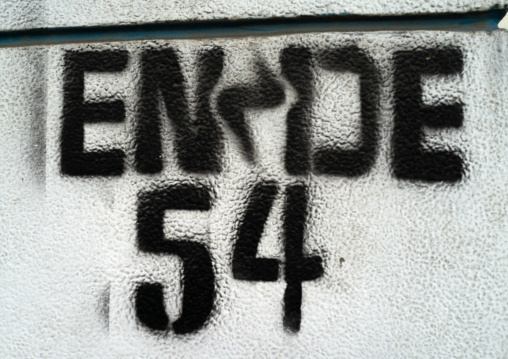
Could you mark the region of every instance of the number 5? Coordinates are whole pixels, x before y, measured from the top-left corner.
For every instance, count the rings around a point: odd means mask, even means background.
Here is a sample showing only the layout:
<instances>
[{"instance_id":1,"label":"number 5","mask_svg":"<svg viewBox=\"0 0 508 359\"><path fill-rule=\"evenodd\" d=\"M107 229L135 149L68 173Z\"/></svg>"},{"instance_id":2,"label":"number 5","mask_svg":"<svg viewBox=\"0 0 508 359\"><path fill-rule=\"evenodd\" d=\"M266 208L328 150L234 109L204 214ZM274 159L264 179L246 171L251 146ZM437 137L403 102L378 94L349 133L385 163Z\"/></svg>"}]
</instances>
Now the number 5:
<instances>
[{"instance_id":1,"label":"number 5","mask_svg":"<svg viewBox=\"0 0 508 359\"><path fill-rule=\"evenodd\" d=\"M178 185L163 189L141 194L139 198L139 205L137 215L137 236L139 249L144 252L159 254L170 254L179 256L183 262L183 300L181 317L173 323L173 328L176 334L190 333L200 329L208 318L212 310L215 295L214 290L214 274L210 255L207 249L203 244L190 241L178 240L165 240L163 230L163 219L165 210L191 210L208 211L211 207L211 197L208 188L191 185ZM164 299L161 283L143 283L136 289L135 300L136 314L141 323L154 330L164 330L168 328L169 320L164 308Z\"/></svg>"}]
</instances>

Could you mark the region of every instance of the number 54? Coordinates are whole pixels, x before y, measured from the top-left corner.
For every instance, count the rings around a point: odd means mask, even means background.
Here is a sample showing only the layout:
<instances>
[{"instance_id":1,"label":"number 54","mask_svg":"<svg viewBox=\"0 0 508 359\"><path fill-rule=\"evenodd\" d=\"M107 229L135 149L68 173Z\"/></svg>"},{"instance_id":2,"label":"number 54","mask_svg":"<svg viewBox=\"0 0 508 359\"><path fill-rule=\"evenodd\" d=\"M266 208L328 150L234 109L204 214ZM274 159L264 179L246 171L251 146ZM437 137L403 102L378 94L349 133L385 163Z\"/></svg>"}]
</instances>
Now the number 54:
<instances>
[{"instance_id":1,"label":"number 54","mask_svg":"<svg viewBox=\"0 0 508 359\"><path fill-rule=\"evenodd\" d=\"M137 216L137 237L139 250L150 253L178 255L183 263L183 292L182 315L171 325L176 334L184 334L194 332L203 326L211 313L215 296L215 278L210 254L204 244L191 241L164 239L163 220L165 210L192 210L207 211L211 209L211 199L210 190L204 186L184 184L140 194ZM308 200L307 186L301 182L288 185L285 191L285 196L283 232L285 255L284 277L287 284L284 296L284 327L295 332L299 331L301 320L302 282L317 279L323 275L322 258L317 256L307 257L303 255L303 245L307 214ZM232 262L233 275L235 279L253 281L276 281L279 277L279 260L270 258L257 258L256 254L263 230L274 201L280 189L276 182L261 182L255 186L250 196L247 207L237 233ZM169 320L164 307L163 286L159 283L142 283L136 288L135 299L136 316L141 323L152 330L168 330Z\"/></svg>"}]
</instances>

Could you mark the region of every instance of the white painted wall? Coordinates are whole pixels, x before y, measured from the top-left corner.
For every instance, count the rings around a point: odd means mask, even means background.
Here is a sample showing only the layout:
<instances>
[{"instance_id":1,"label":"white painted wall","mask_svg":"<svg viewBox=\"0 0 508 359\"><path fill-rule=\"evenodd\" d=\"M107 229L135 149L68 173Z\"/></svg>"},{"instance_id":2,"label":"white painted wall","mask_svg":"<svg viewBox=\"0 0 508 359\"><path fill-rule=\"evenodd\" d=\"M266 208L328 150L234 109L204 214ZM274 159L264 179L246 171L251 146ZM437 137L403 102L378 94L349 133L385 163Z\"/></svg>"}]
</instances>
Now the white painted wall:
<instances>
[{"instance_id":1,"label":"white painted wall","mask_svg":"<svg viewBox=\"0 0 508 359\"><path fill-rule=\"evenodd\" d=\"M507 356L508 250L508 150L508 39L506 31L487 33L426 32L342 33L313 34L263 38L133 42L2 49L0 55L0 146L3 156L0 166L0 289L0 353L3 358L43 357L58 358L257 358L261 357L310 358L502 358ZM179 313L178 260L171 256L156 258L136 251L135 217L137 192L157 184L167 184L192 177L178 169L172 153L171 127L164 128L164 172L153 176L136 174L130 161L125 175L117 178L64 177L60 174L59 145L62 108L62 56L65 49L86 48L90 49L121 48L132 53L127 71L118 75L92 74L86 77L86 99L93 100L112 94L126 102L127 118L125 125L87 125L87 147L105 146L122 147L132 159L134 115L139 77L139 53L148 44L178 48L190 94L195 90L195 60L198 49L213 44L224 47L227 56L224 75L214 92L215 96L224 87L253 80L255 57L262 58L285 85L287 101L273 110L252 110L247 113L261 161L254 167L244 162L230 133L226 146L224 171L220 175L196 177L213 185L217 197L210 214L167 213L167 235L189 231L210 247L217 278L216 310L206 328L186 337L152 335L135 321L132 300L134 284L144 278L158 279L166 285L167 307L173 321ZM337 46L355 42L374 59L381 75L380 148L374 168L361 179L310 175L312 212L306 250L317 252L324 257L325 277L304 284L302 329L296 336L282 330L282 298L285 282L251 283L232 279L231 258L235 226L245 205L246 188L261 177L289 183L282 166L286 111L295 99L295 92L280 76L279 53L289 43L320 47ZM430 103L459 98L464 104L464 126L459 130L428 131L428 141L448 143L463 150L468 168L466 178L456 185L413 183L396 179L391 175L390 142L393 119L393 54L395 50L437 46L458 45L465 54L464 76L425 80L424 98ZM355 120L355 76L337 76L333 82L318 72L314 142L324 140L322 130L344 132L336 120ZM279 199L261 241L260 255L280 257L281 204ZM109 318L104 320L104 301L109 290Z\"/></svg>"}]
</instances>

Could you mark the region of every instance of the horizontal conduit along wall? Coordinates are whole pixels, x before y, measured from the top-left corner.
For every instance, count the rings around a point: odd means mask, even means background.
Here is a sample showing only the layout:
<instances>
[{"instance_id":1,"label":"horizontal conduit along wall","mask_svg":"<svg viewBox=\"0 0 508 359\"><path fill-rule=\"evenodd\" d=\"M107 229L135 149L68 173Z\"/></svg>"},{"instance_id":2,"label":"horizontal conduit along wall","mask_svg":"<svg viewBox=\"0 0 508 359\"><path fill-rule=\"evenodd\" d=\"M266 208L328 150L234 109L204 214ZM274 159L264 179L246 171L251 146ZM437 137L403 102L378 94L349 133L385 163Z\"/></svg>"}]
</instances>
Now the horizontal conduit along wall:
<instances>
[{"instance_id":1,"label":"horizontal conduit along wall","mask_svg":"<svg viewBox=\"0 0 508 359\"><path fill-rule=\"evenodd\" d=\"M76 42L94 42L148 39L152 38L169 39L204 38L253 36L272 36L295 33L350 31L457 31L492 31L497 29L499 23L506 13L504 9L493 9L488 11L459 14L436 14L404 16L330 16L249 20L225 21L210 21L186 23L172 22L168 23L130 25L118 25L98 27L41 28L18 31L6 31L0 32L0 46L26 46L42 44L54 44Z\"/></svg>"}]
</instances>

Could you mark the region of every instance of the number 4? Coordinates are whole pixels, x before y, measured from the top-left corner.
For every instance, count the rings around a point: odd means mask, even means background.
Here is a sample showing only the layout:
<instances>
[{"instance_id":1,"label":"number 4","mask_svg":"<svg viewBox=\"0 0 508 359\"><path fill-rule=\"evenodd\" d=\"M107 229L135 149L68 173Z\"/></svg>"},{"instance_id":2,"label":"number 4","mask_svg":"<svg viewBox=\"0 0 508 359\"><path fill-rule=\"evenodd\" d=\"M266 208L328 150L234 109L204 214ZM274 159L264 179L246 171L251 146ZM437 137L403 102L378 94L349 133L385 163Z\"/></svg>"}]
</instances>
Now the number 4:
<instances>
[{"instance_id":1,"label":"number 4","mask_svg":"<svg viewBox=\"0 0 508 359\"><path fill-rule=\"evenodd\" d=\"M317 279L323 275L322 258L317 256L307 257L303 256L303 243L306 225L308 194L307 186L298 182L287 187L285 196L284 219L283 228L285 252L285 269L284 274L287 285L284 296L284 327L295 332L299 331L301 322L302 282ZM278 268L280 262L276 259L256 257L257 250L266 221L278 191L278 186L273 182L265 182L256 185L249 199L246 212L239 229L233 257L233 274L235 279L254 281L275 281L279 278Z\"/></svg>"}]
</instances>

